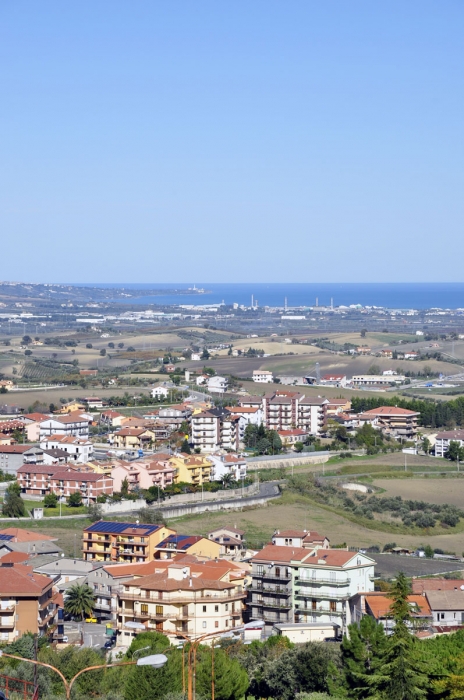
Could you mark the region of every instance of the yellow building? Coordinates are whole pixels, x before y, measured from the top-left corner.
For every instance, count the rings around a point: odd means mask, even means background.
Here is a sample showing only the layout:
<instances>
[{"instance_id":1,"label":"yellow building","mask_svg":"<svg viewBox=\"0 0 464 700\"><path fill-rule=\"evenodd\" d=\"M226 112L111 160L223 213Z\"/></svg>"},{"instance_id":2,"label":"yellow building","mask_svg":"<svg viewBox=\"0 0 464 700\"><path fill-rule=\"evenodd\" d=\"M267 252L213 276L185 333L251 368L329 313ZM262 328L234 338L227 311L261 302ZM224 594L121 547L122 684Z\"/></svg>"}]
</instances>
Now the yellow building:
<instances>
[{"instance_id":1,"label":"yellow building","mask_svg":"<svg viewBox=\"0 0 464 700\"><path fill-rule=\"evenodd\" d=\"M221 545L216 542L198 535L184 535L173 533L168 536L155 547L157 559L173 559L178 555L193 555L203 559L211 560L218 559L221 553Z\"/></svg>"},{"instance_id":2,"label":"yellow building","mask_svg":"<svg viewBox=\"0 0 464 700\"><path fill-rule=\"evenodd\" d=\"M99 521L89 526L83 530L83 560L88 561L102 561L126 563L142 563L154 560L157 545L171 535L175 535L175 530L162 525L158 525L103 521Z\"/></svg>"},{"instance_id":3,"label":"yellow building","mask_svg":"<svg viewBox=\"0 0 464 700\"><path fill-rule=\"evenodd\" d=\"M184 482L196 485L200 485L211 481L211 470L213 466L212 462L207 457L200 455L192 455L181 454L169 458L169 464L177 470L174 479L174 483Z\"/></svg>"},{"instance_id":4,"label":"yellow building","mask_svg":"<svg viewBox=\"0 0 464 700\"><path fill-rule=\"evenodd\" d=\"M75 412L84 411L86 410L86 407L81 403L77 401L71 401L71 402L64 404L60 410L57 412L61 414L66 414Z\"/></svg>"}]
</instances>

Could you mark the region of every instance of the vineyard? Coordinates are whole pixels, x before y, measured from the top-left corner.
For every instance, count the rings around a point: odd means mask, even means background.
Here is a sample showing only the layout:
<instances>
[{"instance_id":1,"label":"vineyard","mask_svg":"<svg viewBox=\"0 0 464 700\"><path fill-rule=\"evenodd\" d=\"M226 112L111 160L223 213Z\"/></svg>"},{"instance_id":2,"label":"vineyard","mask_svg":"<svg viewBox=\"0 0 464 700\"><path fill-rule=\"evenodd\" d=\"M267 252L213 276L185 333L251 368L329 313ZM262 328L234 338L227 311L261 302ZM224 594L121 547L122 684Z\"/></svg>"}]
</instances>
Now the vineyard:
<instances>
[{"instance_id":1,"label":"vineyard","mask_svg":"<svg viewBox=\"0 0 464 700\"><path fill-rule=\"evenodd\" d=\"M57 362L36 360L25 362L18 370L18 375L23 379L38 381L54 381L62 379L71 373L73 367L69 365L64 365Z\"/></svg>"}]
</instances>

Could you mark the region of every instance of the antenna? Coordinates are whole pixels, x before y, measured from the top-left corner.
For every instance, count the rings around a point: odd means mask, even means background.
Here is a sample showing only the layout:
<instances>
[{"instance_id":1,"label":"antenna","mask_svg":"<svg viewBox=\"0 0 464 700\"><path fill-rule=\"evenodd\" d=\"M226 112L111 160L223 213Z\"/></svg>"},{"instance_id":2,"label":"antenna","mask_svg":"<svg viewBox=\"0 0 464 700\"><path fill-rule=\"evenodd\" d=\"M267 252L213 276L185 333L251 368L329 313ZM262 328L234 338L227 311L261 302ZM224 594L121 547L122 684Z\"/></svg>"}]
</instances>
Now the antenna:
<instances>
[{"instance_id":1,"label":"antenna","mask_svg":"<svg viewBox=\"0 0 464 700\"><path fill-rule=\"evenodd\" d=\"M316 383L319 384L320 382L320 366L319 362L316 362Z\"/></svg>"}]
</instances>

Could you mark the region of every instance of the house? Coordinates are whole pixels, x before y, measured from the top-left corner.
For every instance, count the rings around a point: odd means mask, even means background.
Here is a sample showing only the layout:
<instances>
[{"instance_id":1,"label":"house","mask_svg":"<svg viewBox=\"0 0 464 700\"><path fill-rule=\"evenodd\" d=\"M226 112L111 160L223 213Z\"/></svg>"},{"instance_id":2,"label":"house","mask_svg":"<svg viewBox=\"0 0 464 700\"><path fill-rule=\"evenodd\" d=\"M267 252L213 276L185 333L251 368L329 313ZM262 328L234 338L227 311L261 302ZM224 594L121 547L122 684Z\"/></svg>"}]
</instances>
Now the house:
<instances>
[{"instance_id":1,"label":"house","mask_svg":"<svg viewBox=\"0 0 464 700\"><path fill-rule=\"evenodd\" d=\"M10 420L6 421L0 421L0 432L7 435L11 435L16 432L23 433L25 428L25 422L22 420Z\"/></svg>"},{"instance_id":2,"label":"house","mask_svg":"<svg viewBox=\"0 0 464 700\"><path fill-rule=\"evenodd\" d=\"M392 613L391 609L392 603L392 599L384 594L371 594L365 596L365 612L373 617L378 622L382 624L387 632L391 632L395 625L395 621L392 618ZM430 607L425 597L421 595L415 595L413 594L408 596L408 601L412 623L412 627L416 629L429 626L432 621L432 615Z\"/></svg>"},{"instance_id":3,"label":"house","mask_svg":"<svg viewBox=\"0 0 464 700\"><path fill-rule=\"evenodd\" d=\"M58 608L63 606L63 598L53 592L53 578L33 573L33 567L20 564L0 562L0 605L1 611L0 642L5 643L10 643L15 641L27 632L40 636L46 635L50 627L54 625L57 619Z\"/></svg>"},{"instance_id":4,"label":"house","mask_svg":"<svg viewBox=\"0 0 464 700\"><path fill-rule=\"evenodd\" d=\"M208 377L207 384L208 392L222 394L226 392L228 387L228 379L224 377L218 376Z\"/></svg>"},{"instance_id":5,"label":"house","mask_svg":"<svg viewBox=\"0 0 464 700\"><path fill-rule=\"evenodd\" d=\"M123 428L114 434L114 445L119 448L134 449L142 449L151 446L156 439L153 431L143 428Z\"/></svg>"},{"instance_id":6,"label":"house","mask_svg":"<svg viewBox=\"0 0 464 700\"><path fill-rule=\"evenodd\" d=\"M85 411L86 407L83 402L75 400L65 403L57 413L61 414L77 413Z\"/></svg>"},{"instance_id":7,"label":"house","mask_svg":"<svg viewBox=\"0 0 464 700\"><path fill-rule=\"evenodd\" d=\"M154 559L155 546L165 539L169 534L175 534L175 531L162 525L156 525L107 521L99 521L90 525L83 530L83 559L87 561L101 561L127 563L148 562Z\"/></svg>"},{"instance_id":8,"label":"house","mask_svg":"<svg viewBox=\"0 0 464 700\"><path fill-rule=\"evenodd\" d=\"M434 625L454 627L464 625L464 590L459 588L452 590L425 590L425 597L430 607Z\"/></svg>"},{"instance_id":9,"label":"house","mask_svg":"<svg viewBox=\"0 0 464 700\"><path fill-rule=\"evenodd\" d=\"M240 408L253 408L260 407L263 412L263 423L267 428L275 430L288 430L296 428L302 429L313 435L318 435L322 432L326 422L326 407L329 402L325 397L306 397L303 393L287 390L277 390L261 397L257 396L244 397L240 399Z\"/></svg>"},{"instance_id":10,"label":"house","mask_svg":"<svg viewBox=\"0 0 464 700\"><path fill-rule=\"evenodd\" d=\"M252 377L253 382L260 383L273 383L274 379L272 372L264 370L253 370Z\"/></svg>"},{"instance_id":11,"label":"house","mask_svg":"<svg viewBox=\"0 0 464 700\"><path fill-rule=\"evenodd\" d=\"M335 399L330 397L326 406L326 411L327 417L333 416L340 413L347 412L351 410L351 400L343 398L339 398Z\"/></svg>"},{"instance_id":12,"label":"house","mask_svg":"<svg viewBox=\"0 0 464 700\"><path fill-rule=\"evenodd\" d=\"M3 433L0 432L0 445L7 445L12 446L10 445L16 444L16 440L10 435Z\"/></svg>"},{"instance_id":13,"label":"house","mask_svg":"<svg viewBox=\"0 0 464 700\"><path fill-rule=\"evenodd\" d=\"M63 450L59 448L51 448L47 449L39 447L32 447L23 453L23 463L27 465L51 465L66 464L68 460L68 454Z\"/></svg>"},{"instance_id":14,"label":"house","mask_svg":"<svg viewBox=\"0 0 464 700\"><path fill-rule=\"evenodd\" d=\"M281 430L277 431L280 438L284 447L294 446L293 445L298 442L303 442L308 436L308 432L298 428L287 430Z\"/></svg>"},{"instance_id":15,"label":"house","mask_svg":"<svg viewBox=\"0 0 464 700\"><path fill-rule=\"evenodd\" d=\"M116 411L110 409L103 412L100 416L100 423L112 427L121 427L122 422L125 417L124 415Z\"/></svg>"},{"instance_id":16,"label":"house","mask_svg":"<svg viewBox=\"0 0 464 700\"><path fill-rule=\"evenodd\" d=\"M167 398L169 394L169 389L166 387L161 385L154 387L151 391L151 396L160 400L161 399L165 399Z\"/></svg>"},{"instance_id":17,"label":"house","mask_svg":"<svg viewBox=\"0 0 464 700\"><path fill-rule=\"evenodd\" d=\"M211 481L212 461L207 457L200 455L189 455L181 453L170 457L169 462L170 466L175 469L175 483L189 483L197 485Z\"/></svg>"},{"instance_id":18,"label":"house","mask_svg":"<svg viewBox=\"0 0 464 700\"><path fill-rule=\"evenodd\" d=\"M411 410L393 406L383 406L367 411L360 415L359 419L361 423L371 423L376 422L377 426L387 434L389 434L396 438L414 439L417 434L418 420L420 413Z\"/></svg>"},{"instance_id":19,"label":"house","mask_svg":"<svg viewBox=\"0 0 464 700\"><path fill-rule=\"evenodd\" d=\"M392 359L393 357L393 351L390 349L382 349L379 354L380 356L385 358Z\"/></svg>"},{"instance_id":20,"label":"house","mask_svg":"<svg viewBox=\"0 0 464 700\"><path fill-rule=\"evenodd\" d=\"M419 359L420 355L420 353L415 351L404 352L404 359L409 360L415 360Z\"/></svg>"},{"instance_id":21,"label":"house","mask_svg":"<svg viewBox=\"0 0 464 700\"><path fill-rule=\"evenodd\" d=\"M321 377L320 384L325 385L346 388L348 381L346 375L340 374L326 374Z\"/></svg>"},{"instance_id":22,"label":"house","mask_svg":"<svg viewBox=\"0 0 464 700\"><path fill-rule=\"evenodd\" d=\"M48 418L40 423L40 439L53 435L62 435L88 438L89 434L89 418L79 413L70 412L65 415L56 416Z\"/></svg>"},{"instance_id":23,"label":"house","mask_svg":"<svg viewBox=\"0 0 464 700\"><path fill-rule=\"evenodd\" d=\"M246 427L251 424L258 426L263 423L264 417L262 406L251 407L237 406L238 407L227 406L226 408L232 416L239 418L238 424L239 436L239 443L243 443Z\"/></svg>"},{"instance_id":24,"label":"house","mask_svg":"<svg viewBox=\"0 0 464 700\"><path fill-rule=\"evenodd\" d=\"M165 539L155 546L155 559L171 559L175 558L177 554L186 554L209 559L214 559L220 556L221 547L220 544L204 537L196 535L183 535L174 533L167 536Z\"/></svg>"},{"instance_id":25,"label":"house","mask_svg":"<svg viewBox=\"0 0 464 700\"><path fill-rule=\"evenodd\" d=\"M191 438L195 448L200 448L202 452L213 452L219 449L228 449L236 451L239 449L240 437L240 416L223 408L213 408L199 413L193 413L191 420Z\"/></svg>"},{"instance_id":26,"label":"house","mask_svg":"<svg viewBox=\"0 0 464 700\"><path fill-rule=\"evenodd\" d=\"M164 369L167 373L173 373L175 370L175 365L170 363L163 365Z\"/></svg>"},{"instance_id":27,"label":"house","mask_svg":"<svg viewBox=\"0 0 464 700\"><path fill-rule=\"evenodd\" d=\"M0 470L9 474L15 474L17 470L23 463L23 454L31 447L27 445L12 444L14 445L4 445L0 444Z\"/></svg>"},{"instance_id":28,"label":"house","mask_svg":"<svg viewBox=\"0 0 464 700\"><path fill-rule=\"evenodd\" d=\"M279 546L300 547L311 549L328 549L330 545L330 540L325 536L321 535L315 531L301 530L283 530L285 531L276 530L272 537L272 544Z\"/></svg>"},{"instance_id":29,"label":"house","mask_svg":"<svg viewBox=\"0 0 464 700\"><path fill-rule=\"evenodd\" d=\"M244 573L227 562L221 561L199 562L193 557L186 557L179 560L160 562L156 573L136 578L125 583L118 595L118 644L128 646L136 633L152 630L172 635L187 635L193 639L222 630L243 626L243 602L246 595L244 588Z\"/></svg>"},{"instance_id":30,"label":"house","mask_svg":"<svg viewBox=\"0 0 464 700\"><path fill-rule=\"evenodd\" d=\"M16 405L1 404L0 407L0 419L2 420L20 418L24 410L24 409Z\"/></svg>"},{"instance_id":31,"label":"house","mask_svg":"<svg viewBox=\"0 0 464 700\"><path fill-rule=\"evenodd\" d=\"M457 442L461 448L464 444L464 430L455 430L451 431L442 431L437 433L435 441L435 457L443 457L448 450L451 442Z\"/></svg>"},{"instance_id":32,"label":"house","mask_svg":"<svg viewBox=\"0 0 464 700\"><path fill-rule=\"evenodd\" d=\"M464 591L463 584L460 579L447 579L436 577L432 578L413 578L411 582L412 586L412 593L424 595L428 591Z\"/></svg>"},{"instance_id":33,"label":"house","mask_svg":"<svg viewBox=\"0 0 464 700\"><path fill-rule=\"evenodd\" d=\"M101 398L97 397L86 397L82 399L82 403L85 405L86 409L101 409L105 406L107 405Z\"/></svg>"},{"instance_id":34,"label":"house","mask_svg":"<svg viewBox=\"0 0 464 700\"><path fill-rule=\"evenodd\" d=\"M7 391L10 391L12 388L13 390L14 385L13 381L9 380L0 380L0 389L3 388Z\"/></svg>"},{"instance_id":35,"label":"house","mask_svg":"<svg viewBox=\"0 0 464 700\"><path fill-rule=\"evenodd\" d=\"M203 374L196 376L196 385L198 386L206 384L209 378L209 375Z\"/></svg>"},{"instance_id":36,"label":"house","mask_svg":"<svg viewBox=\"0 0 464 700\"><path fill-rule=\"evenodd\" d=\"M371 353L371 348L363 346L360 346L356 348L356 353L362 355L370 355Z\"/></svg>"},{"instance_id":37,"label":"house","mask_svg":"<svg viewBox=\"0 0 464 700\"><path fill-rule=\"evenodd\" d=\"M322 622L300 623L283 623L275 624L272 629L272 635L283 636L287 637L292 644L302 644L308 642L324 642L328 640L333 640L340 637L340 626L336 623L326 623Z\"/></svg>"},{"instance_id":38,"label":"house","mask_svg":"<svg viewBox=\"0 0 464 700\"><path fill-rule=\"evenodd\" d=\"M131 491L139 489L147 489L153 486L158 486L162 489L173 484L176 471L175 467L171 466L169 462L170 455L154 455L158 459L151 461L143 460L139 460L132 462L118 462L112 466L111 473L114 483L114 489L117 493L121 491L123 480L127 479Z\"/></svg>"},{"instance_id":39,"label":"house","mask_svg":"<svg viewBox=\"0 0 464 700\"><path fill-rule=\"evenodd\" d=\"M221 545L220 556L235 555L245 550L245 532L234 527L224 526L216 529L208 533L208 539L213 540Z\"/></svg>"},{"instance_id":40,"label":"house","mask_svg":"<svg viewBox=\"0 0 464 700\"><path fill-rule=\"evenodd\" d=\"M214 453L209 456L209 458L212 463L211 476L210 474L211 481L223 481L225 476L230 475L236 481L246 478L247 470L247 463L246 459L234 454L226 454Z\"/></svg>"},{"instance_id":41,"label":"house","mask_svg":"<svg viewBox=\"0 0 464 700\"><path fill-rule=\"evenodd\" d=\"M194 361L200 361L201 359L201 353L192 353L191 356L191 360Z\"/></svg>"},{"instance_id":42,"label":"house","mask_svg":"<svg viewBox=\"0 0 464 700\"><path fill-rule=\"evenodd\" d=\"M249 590L248 606L251 612L251 618L264 620L266 629L270 632L275 624L302 623L335 623L339 625L341 634L345 632L353 617L353 602L359 591L373 591L374 560L363 554L331 549L312 549L295 546L280 546L272 544L266 546L252 558L252 583Z\"/></svg>"},{"instance_id":43,"label":"house","mask_svg":"<svg viewBox=\"0 0 464 700\"><path fill-rule=\"evenodd\" d=\"M72 436L60 435L50 435L52 436L42 438L40 442L40 447L46 450L58 449L64 451L68 457L67 461L71 462L84 464L93 458L94 447L90 440Z\"/></svg>"},{"instance_id":44,"label":"house","mask_svg":"<svg viewBox=\"0 0 464 700\"><path fill-rule=\"evenodd\" d=\"M80 376L90 376L94 377L98 375L98 369L80 369L79 372Z\"/></svg>"}]
</instances>

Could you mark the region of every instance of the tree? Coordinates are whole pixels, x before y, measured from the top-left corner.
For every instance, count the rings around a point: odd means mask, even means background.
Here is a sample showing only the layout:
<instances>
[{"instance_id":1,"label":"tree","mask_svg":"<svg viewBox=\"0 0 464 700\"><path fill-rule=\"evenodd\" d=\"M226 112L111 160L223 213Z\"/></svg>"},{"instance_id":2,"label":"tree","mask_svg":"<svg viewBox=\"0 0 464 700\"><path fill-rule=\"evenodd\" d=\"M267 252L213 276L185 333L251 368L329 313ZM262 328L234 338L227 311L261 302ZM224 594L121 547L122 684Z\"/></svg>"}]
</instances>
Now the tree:
<instances>
[{"instance_id":1,"label":"tree","mask_svg":"<svg viewBox=\"0 0 464 700\"><path fill-rule=\"evenodd\" d=\"M426 437L423 437L422 442L422 447L423 451L427 454L429 454L431 448L431 444L430 440Z\"/></svg>"},{"instance_id":2,"label":"tree","mask_svg":"<svg viewBox=\"0 0 464 700\"><path fill-rule=\"evenodd\" d=\"M408 598L411 592L409 581L401 571L393 584L390 596L392 598L391 615L395 623L392 635L388 639L386 650L378 669L370 679L371 697L393 700L420 700L427 696L428 677L426 667L420 658L418 646L420 642L411 633L412 620Z\"/></svg>"},{"instance_id":3,"label":"tree","mask_svg":"<svg viewBox=\"0 0 464 700\"><path fill-rule=\"evenodd\" d=\"M56 508L58 503L58 496L54 493L49 493L51 494L47 494L44 498L44 507L52 508Z\"/></svg>"},{"instance_id":4,"label":"tree","mask_svg":"<svg viewBox=\"0 0 464 700\"><path fill-rule=\"evenodd\" d=\"M151 700L165 697L167 692L182 693L182 654L176 650L172 650L168 655L168 661L162 668L156 669L149 666L131 667L125 676L124 691L124 700ZM161 633L153 632L144 632L137 634L127 652L127 659L132 659L133 655L137 650L145 649L141 656L162 653L170 647L169 639Z\"/></svg>"},{"instance_id":5,"label":"tree","mask_svg":"<svg viewBox=\"0 0 464 700\"><path fill-rule=\"evenodd\" d=\"M256 446L258 438L258 426L254 424L248 424L245 429L244 436L244 443L246 447L250 448Z\"/></svg>"},{"instance_id":6,"label":"tree","mask_svg":"<svg viewBox=\"0 0 464 700\"><path fill-rule=\"evenodd\" d=\"M294 445L294 449L297 453L301 453L303 451L304 447L304 443L299 441L296 441Z\"/></svg>"},{"instance_id":7,"label":"tree","mask_svg":"<svg viewBox=\"0 0 464 700\"><path fill-rule=\"evenodd\" d=\"M191 454L191 449L189 444L187 440L185 439L184 439L181 445L180 450L183 453L187 454Z\"/></svg>"},{"instance_id":8,"label":"tree","mask_svg":"<svg viewBox=\"0 0 464 700\"><path fill-rule=\"evenodd\" d=\"M429 544L424 547L424 553L426 558L432 559L434 555L434 551L432 547Z\"/></svg>"},{"instance_id":9,"label":"tree","mask_svg":"<svg viewBox=\"0 0 464 700\"><path fill-rule=\"evenodd\" d=\"M238 700L244 697L249 685L249 679L246 671L236 659L230 658L223 649L214 649L214 665L215 697L218 700ZM206 700L210 700L212 696L211 678L212 676L212 655L209 647L200 647L199 660L196 675L196 686L198 695Z\"/></svg>"},{"instance_id":10,"label":"tree","mask_svg":"<svg viewBox=\"0 0 464 700\"><path fill-rule=\"evenodd\" d=\"M110 349L114 349L115 348L115 344L113 342L109 342L108 345L108 346Z\"/></svg>"},{"instance_id":11,"label":"tree","mask_svg":"<svg viewBox=\"0 0 464 700\"><path fill-rule=\"evenodd\" d=\"M158 510L154 510L147 508L143 508L138 511L140 522L147 524L155 524L166 525L166 521L162 512Z\"/></svg>"},{"instance_id":12,"label":"tree","mask_svg":"<svg viewBox=\"0 0 464 700\"><path fill-rule=\"evenodd\" d=\"M102 506L98 503L94 503L89 506L88 512L89 518L92 522L96 522L102 519L103 511Z\"/></svg>"},{"instance_id":13,"label":"tree","mask_svg":"<svg viewBox=\"0 0 464 700\"><path fill-rule=\"evenodd\" d=\"M333 645L310 642L284 652L276 662L269 666L266 675L266 680L271 696L280 700L293 700L297 692L331 692L330 684L336 685L337 679L340 675L341 665L340 650Z\"/></svg>"},{"instance_id":14,"label":"tree","mask_svg":"<svg viewBox=\"0 0 464 700\"><path fill-rule=\"evenodd\" d=\"M27 335L24 335L22 339L22 344L25 345L29 345L32 341L31 337Z\"/></svg>"},{"instance_id":15,"label":"tree","mask_svg":"<svg viewBox=\"0 0 464 700\"><path fill-rule=\"evenodd\" d=\"M124 347L124 343L123 342L119 342L121 343L118 343L118 348L121 349Z\"/></svg>"},{"instance_id":16,"label":"tree","mask_svg":"<svg viewBox=\"0 0 464 700\"><path fill-rule=\"evenodd\" d=\"M104 348L102 348L99 353L102 357L106 355L106 349Z\"/></svg>"},{"instance_id":17,"label":"tree","mask_svg":"<svg viewBox=\"0 0 464 700\"><path fill-rule=\"evenodd\" d=\"M7 389L3 384L0 388L0 392L1 394L5 394L7 393Z\"/></svg>"},{"instance_id":18,"label":"tree","mask_svg":"<svg viewBox=\"0 0 464 700\"><path fill-rule=\"evenodd\" d=\"M367 331L366 329L362 329L360 333L360 336L363 338L367 337L366 336Z\"/></svg>"},{"instance_id":19,"label":"tree","mask_svg":"<svg viewBox=\"0 0 464 700\"><path fill-rule=\"evenodd\" d=\"M8 487L5 493L4 500L2 507L2 514L6 517L23 517L27 515L25 505L20 495L21 490L19 484L16 482L12 482Z\"/></svg>"},{"instance_id":20,"label":"tree","mask_svg":"<svg viewBox=\"0 0 464 700\"><path fill-rule=\"evenodd\" d=\"M79 617L83 620L85 616L90 616L94 608L95 598L92 589L86 584L75 584L68 589L65 600L65 611L75 617Z\"/></svg>"},{"instance_id":21,"label":"tree","mask_svg":"<svg viewBox=\"0 0 464 700\"><path fill-rule=\"evenodd\" d=\"M345 680L348 696L354 698L366 698L370 696L370 677L377 672L386 649L387 640L383 625L376 622L375 618L365 615L358 624L354 623L349 625L349 636L344 636L341 647Z\"/></svg>"},{"instance_id":22,"label":"tree","mask_svg":"<svg viewBox=\"0 0 464 700\"><path fill-rule=\"evenodd\" d=\"M87 349L92 349L93 345L92 347L92 343L87 343L86 346Z\"/></svg>"},{"instance_id":23,"label":"tree","mask_svg":"<svg viewBox=\"0 0 464 700\"><path fill-rule=\"evenodd\" d=\"M24 353L25 356L31 356L33 354L31 350L27 349L26 349Z\"/></svg>"},{"instance_id":24,"label":"tree","mask_svg":"<svg viewBox=\"0 0 464 700\"><path fill-rule=\"evenodd\" d=\"M201 355L201 359L203 360L207 360L210 359L210 354L205 346Z\"/></svg>"},{"instance_id":25,"label":"tree","mask_svg":"<svg viewBox=\"0 0 464 700\"><path fill-rule=\"evenodd\" d=\"M80 492L78 491L74 491L76 492L71 493L69 497L68 498L68 505L72 507L78 507L82 505L82 497Z\"/></svg>"},{"instance_id":26,"label":"tree","mask_svg":"<svg viewBox=\"0 0 464 700\"><path fill-rule=\"evenodd\" d=\"M374 364L370 366L367 372L368 375L373 375L377 376L381 374L381 369L378 365Z\"/></svg>"},{"instance_id":27,"label":"tree","mask_svg":"<svg viewBox=\"0 0 464 700\"><path fill-rule=\"evenodd\" d=\"M126 497L129 493L129 483L127 477L125 477L122 482L121 485L121 489L120 491L122 496Z\"/></svg>"},{"instance_id":28,"label":"tree","mask_svg":"<svg viewBox=\"0 0 464 700\"><path fill-rule=\"evenodd\" d=\"M445 453L444 457L452 461L464 461L464 448L461 447L459 442L451 440L449 444L448 449Z\"/></svg>"}]
</instances>

